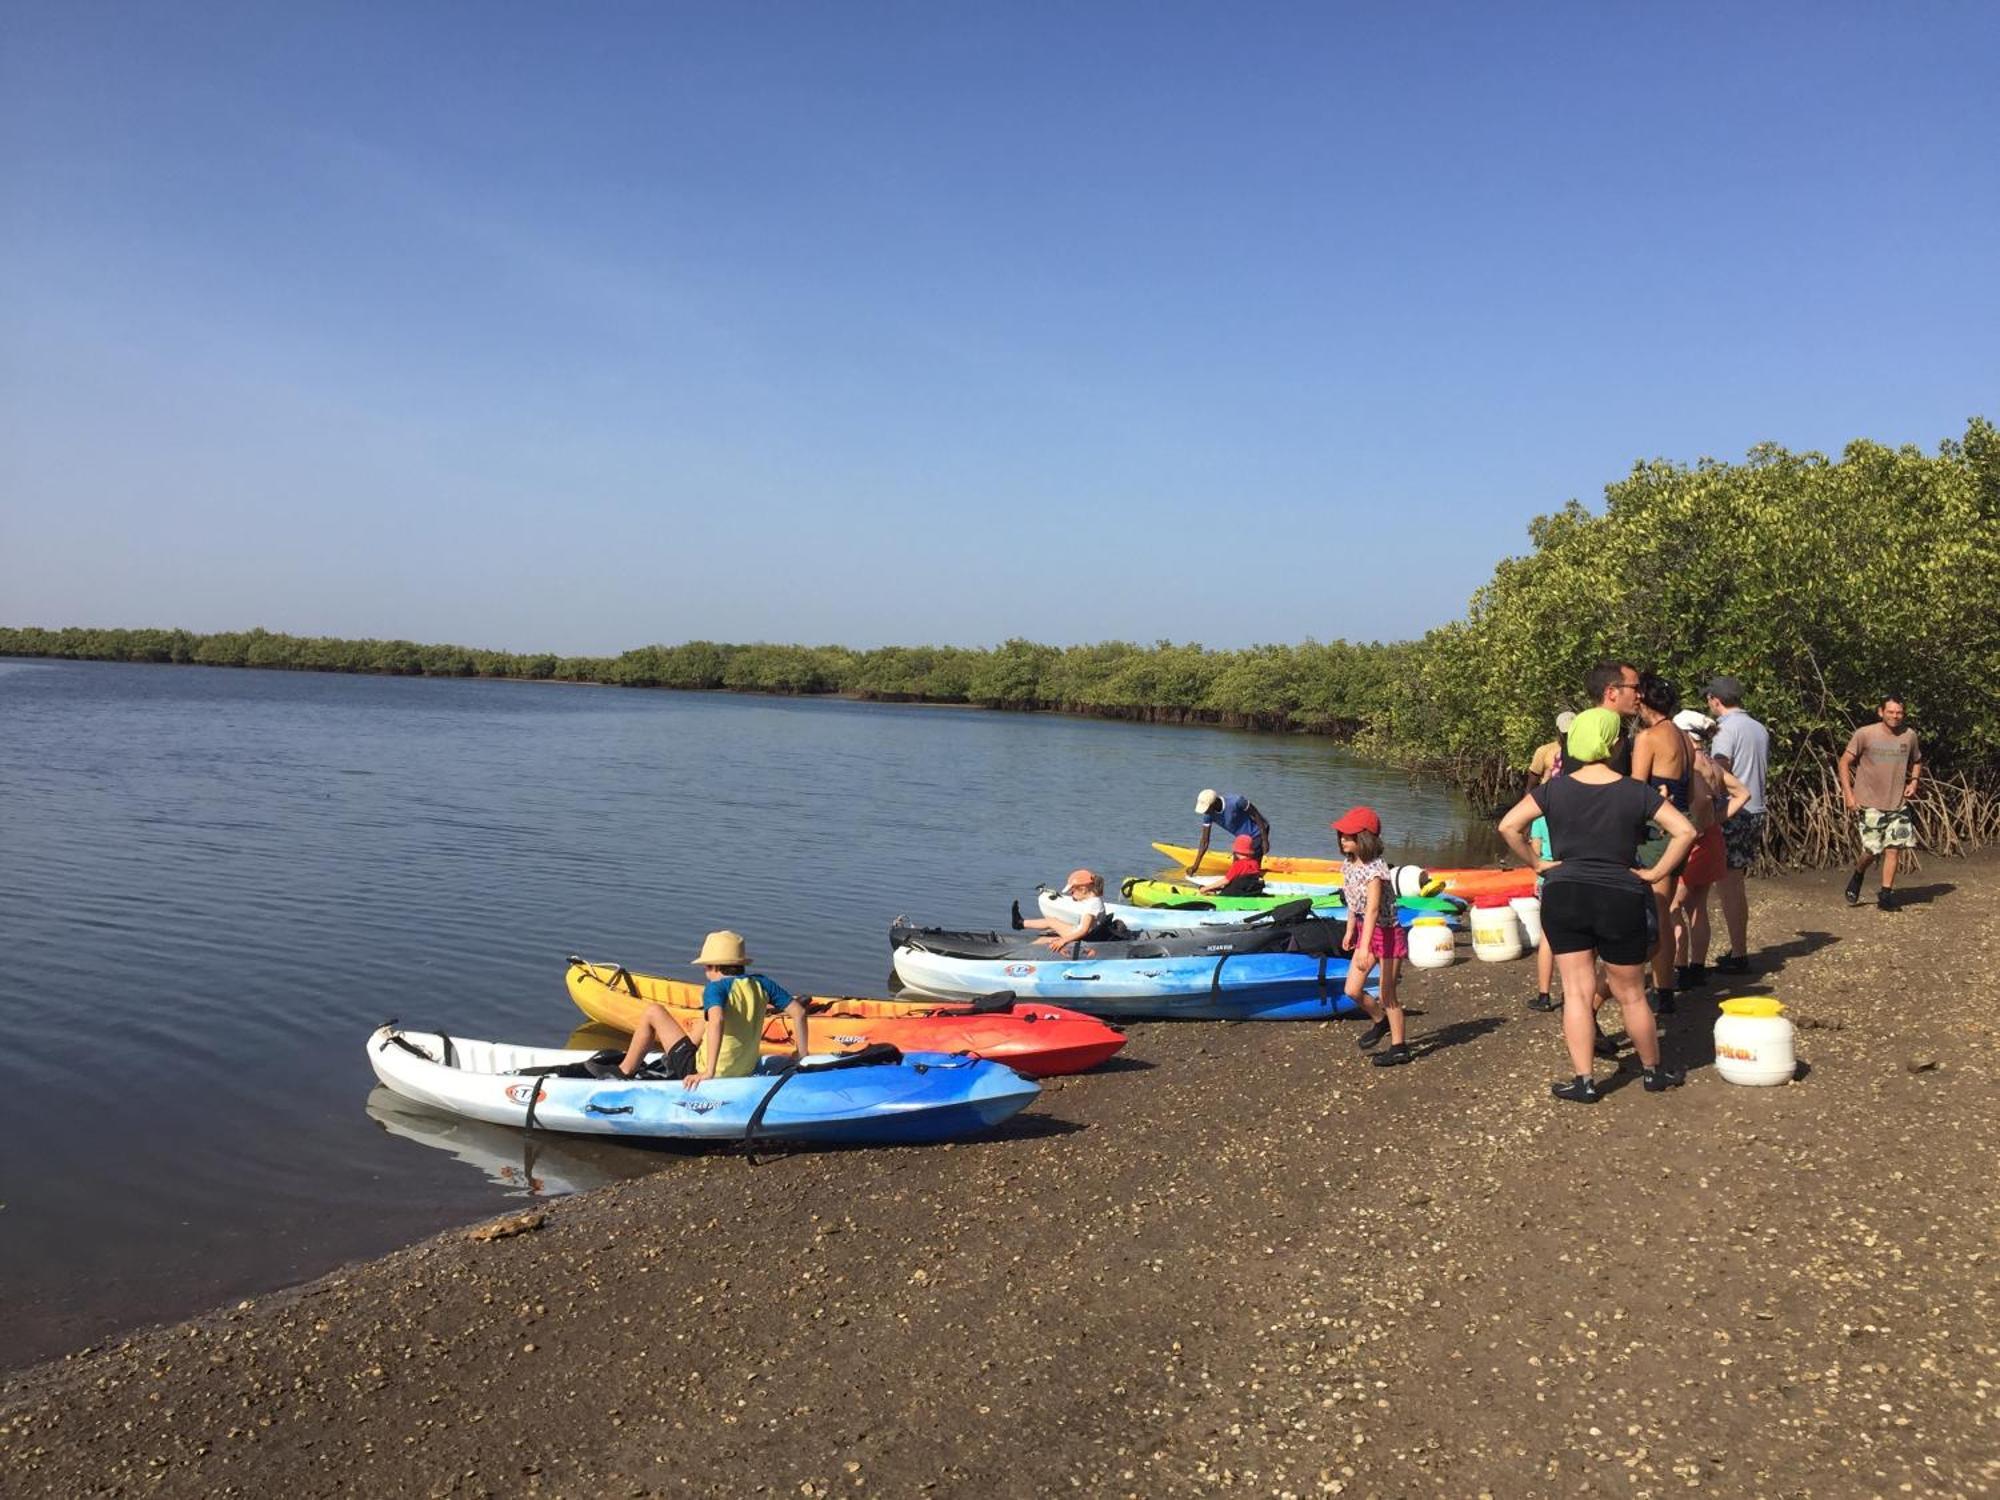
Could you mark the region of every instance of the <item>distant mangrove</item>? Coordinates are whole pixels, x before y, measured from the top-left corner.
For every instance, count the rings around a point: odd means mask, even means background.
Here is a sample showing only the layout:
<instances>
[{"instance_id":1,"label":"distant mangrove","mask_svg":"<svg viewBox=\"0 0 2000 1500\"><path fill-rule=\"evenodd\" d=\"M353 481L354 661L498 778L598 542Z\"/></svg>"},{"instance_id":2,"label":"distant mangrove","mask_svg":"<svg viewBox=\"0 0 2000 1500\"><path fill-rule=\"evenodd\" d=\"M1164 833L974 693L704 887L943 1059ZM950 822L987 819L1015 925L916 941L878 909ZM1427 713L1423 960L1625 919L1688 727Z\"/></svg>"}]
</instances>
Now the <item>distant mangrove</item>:
<instances>
[{"instance_id":1,"label":"distant mangrove","mask_svg":"<svg viewBox=\"0 0 2000 1500\"><path fill-rule=\"evenodd\" d=\"M1916 809L1926 847L1947 850L2000 839L2000 431L1979 418L1933 454L1857 440L1837 460L1761 445L1741 463L1642 463L1608 490L1601 514L1575 502L1530 523L1531 553L1501 562L1462 618L1409 642L1309 641L1221 651L1167 641L1055 646L1014 638L991 648L688 643L642 646L613 657L518 654L460 646L294 636L264 631L0 627L0 655L445 677L484 677L979 706L1323 734L1383 760L1451 776L1484 803L1504 799L1559 708L1576 706L1588 666L1609 656L1656 668L1694 697L1707 676L1726 671L1744 681L1748 705L1773 731L1771 853L1782 862L1824 864L1846 846L1827 775L1838 747L1889 690L1905 694L1933 771Z\"/></svg>"}]
</instances>

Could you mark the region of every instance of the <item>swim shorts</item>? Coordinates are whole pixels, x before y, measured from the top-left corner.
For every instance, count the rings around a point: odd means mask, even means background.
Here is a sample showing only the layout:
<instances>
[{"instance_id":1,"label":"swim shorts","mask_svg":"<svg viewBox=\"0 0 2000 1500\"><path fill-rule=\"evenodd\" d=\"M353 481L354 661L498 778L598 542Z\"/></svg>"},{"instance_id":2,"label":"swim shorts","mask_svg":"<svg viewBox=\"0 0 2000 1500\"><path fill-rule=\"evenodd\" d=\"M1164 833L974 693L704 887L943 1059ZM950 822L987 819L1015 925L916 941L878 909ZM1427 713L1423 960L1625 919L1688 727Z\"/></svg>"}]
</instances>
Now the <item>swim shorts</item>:
<instances>
[{"instance_id":1,"label":"swim shorts","mask_svg":"<svg viewBox=\"0 0 2000 1500\"><path fill-rule=\"evenodd\" d=\"M1542 895L1541 924L1554 954L1594 950L1607 965L1636 965L1645 962L1656 940L1651 929L1656 921L1652 893L1644 888L1633 890L1576 881L1555 881L1546 886Z\"/></svg>"},{"instance_id":2,"label":"swim shorts","mask_svg":"<svg viewBox=\"0 0 2000 1500\"><path fill-rule=\"evenodd\" d=\"M1913 820L1907 807L1890 810L1863 808L1858 812L1858 824L1863 850L1872 855L1878 855L1889 849L1912 849L1917 846Z\"/></svg>"},{"instance_id":3,"label":"swim shorts","mask_svg":"<svg viewBox=\"0 0 2000 1500\"><path fill-rule=\"evenodd\" d=\"M1721 879L1727 870L1725 841L1722 828L1718 825L1709 828L1698 837L1681 872L1682 883L1691 888L1705 887Z\"/></svg>"},{"instance_id":4,"label":"swim shorts","mask_svg":"<svg viewBox=\"0 0 2000 1500\"><path fill-rule=\"evenodd\" d=\"M1765 813L1744 811L1731 817L1722 825L1726 849L1726 865L1729 870L1747 869L1754 861L1761 845L1765 818Z\"/></svg>"},{"instance_id":5,"label":"swim shorts","mask_svg":"<svg viewBox=\"0 0 2000 1500\"><path fill-rule=\"evenodd\" d=\"M1408 932L1397 921L1376 925L1372 935L1371 950L1377 958L1407 958L1409 953Z\"/></svg>"}]
</instances>

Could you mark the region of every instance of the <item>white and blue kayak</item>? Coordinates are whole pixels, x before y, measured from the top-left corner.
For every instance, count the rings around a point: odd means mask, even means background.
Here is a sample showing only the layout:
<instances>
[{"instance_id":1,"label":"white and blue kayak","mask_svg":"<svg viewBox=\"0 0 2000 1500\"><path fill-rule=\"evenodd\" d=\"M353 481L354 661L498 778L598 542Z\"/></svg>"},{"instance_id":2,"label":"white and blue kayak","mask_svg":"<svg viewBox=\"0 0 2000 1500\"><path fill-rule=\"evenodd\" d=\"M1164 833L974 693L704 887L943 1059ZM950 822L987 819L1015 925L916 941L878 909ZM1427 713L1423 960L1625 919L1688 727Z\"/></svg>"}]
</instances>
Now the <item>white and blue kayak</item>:
<instances>
[{"instance_id":1,"label":"white and blue kayak","mask_svg":"<svg viewBox=\"0 0 2000 1500\"><path fill-rule=\"evenodd\" d=\"M1105 911L1133 934L1184 932L1205 928L1228 928L1256 925L1265 914L1253 906L1254 898L1235 898L1233 909L1213 909L1205 905L1147 906L1107 901ZM1076 903L1060 894L1042 890L1037 897L1041 916L1071 925L1081 916ZM1310 919L1345 922L1346 908L1337 891L1330 899L1310 904ZM1451 927L1462 928L1464 920L1455 914L1397 907L1398 924L1407 927L1420 916L1440 914ZM1271 903L1275 907L1297 902L1298 897L1286 897L1284 902Z\"/></svg>"},{"instance_id":2,"label":"white and blue kayak","mask_svg":"<svg viewBox=\"0 0 2000 1500\"><path fill-rule=\"evenodd\" d=\"M572 1133L706 1142L741 1141L831 1144L900 1144L951 1140L1007 1121L1038 1096L1039 1085L996 1062L956 1053L872 1053L814 1056L795 1066L782 1057L764 1058L754 1076L707 1080L691 1090L680 1079L575 1077L597 1055L583 1050L534 1047L470 1039L389 1025L376 1029L367 1042L368 1059L381 1083L405 1099L480 1121Z\"/></svg>"},{"instance_id":3,"label":"white and blue kayak","mask_svg":"<svg viewBox=\"0 0 2000 1500\"><path fill-rule=\"evenodd\" d=\"M1056 1000L1073 1009L1108 1019L1320 1020L1360 1010L1341 992L1349 964L1344 957L1268 952L1130 959L977 959L906 946L894 949L895 972L902 985L935 996L960 999L1011 990L1017 996Z\"/></svg>"}]
</instances>

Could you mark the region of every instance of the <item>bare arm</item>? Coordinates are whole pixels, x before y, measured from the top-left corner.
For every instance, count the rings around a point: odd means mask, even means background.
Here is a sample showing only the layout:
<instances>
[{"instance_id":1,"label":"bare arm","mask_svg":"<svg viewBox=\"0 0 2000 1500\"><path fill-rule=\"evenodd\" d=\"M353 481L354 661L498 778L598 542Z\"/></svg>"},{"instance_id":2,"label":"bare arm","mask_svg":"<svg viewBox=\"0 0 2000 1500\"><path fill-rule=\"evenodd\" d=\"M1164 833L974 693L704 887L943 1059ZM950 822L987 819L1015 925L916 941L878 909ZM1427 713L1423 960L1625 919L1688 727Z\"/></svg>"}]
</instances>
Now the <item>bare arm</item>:
<instances>
[{"instance_id":1,"label":"bare arm","mask_svg":"<svg viewBox=\"0 0 2000 1500\"><path fill-rule=\"evenodd\" d=\"M805 1059L809 1052L809 997L798 995L784 1013L791 1029L795 1055L801 1060Z\"/></svg>"},{"instance_id":2,"label":"bare arm","mask_svg":"<svg viewBox=\"0 0 2000 1500\"><path fill-rule=\"evenodd\" d=\"M718 1066L723 1034L723 1014L721 1006L711 1006L704 1011L703 1037L700 1043L701 1054L706 1060L705 1067L689 1073L684 1080L684 1088L695 1089L701 1082L714 1078Z\"/></svg>"},{"instance_id":3,"label":"bare arm","mask_svg":"<svg viewBox=\"0 0 2000 1500\"><path fill-rule=\"evenodd\" d=\"M1497 830L1516 858L1526 865L1539 871L1555 863L1539 857L1527 840L1527 831L1537 817L1542 815L1542 810L1531 796L1525 796L1507 812L1497 826Z\"/></svg>"},{"instance_id":4,"label":"bare arm","mask_svg":"<svg viewBox=\"0 0 2000 1500\"><path fill-rule=\"evenodd\" d=\"M1853 784L1853 772L1858 759L1855 748L1850 744L1837 761L1838 777L1845 806L1850 810L1858 806Z\"/></svg>"},{"instance_id":5,"label":"bare arm","mask_svg":"<svg viewBox=\"0 0 2000 1500\"><path fill-rule=\"evenodd\" d=\"M1727 768L1723 766L1722 773L1726 797L1724 820L1734 816L1744 808L1750 799L1750 793L1746 785L1733 775Z\"/></svg>"},{"instance_id":6,"label":"bare arm","mask_svg":"<svg viewBox=\"0 0 2000 1500\"><path fill-rule=\"evenodd\" d=\"M1196 875L1209 848L1213 825L1205 822L1201 828L1199 841L1193 858L1185 872L1190 876Z\"/></svg>"},{"instance_id":7,"label":"bare arm","mask_svg":"<svg viewBox=\"0 0 2000 1500\"><path fill-rule=\"evenodd\" d=\"M1268 855L1271 851L1271 828L1269 822L1253 804L1247 810L1258 830L1258 836L1263 852Z\"/></svg>"}]
</instances>

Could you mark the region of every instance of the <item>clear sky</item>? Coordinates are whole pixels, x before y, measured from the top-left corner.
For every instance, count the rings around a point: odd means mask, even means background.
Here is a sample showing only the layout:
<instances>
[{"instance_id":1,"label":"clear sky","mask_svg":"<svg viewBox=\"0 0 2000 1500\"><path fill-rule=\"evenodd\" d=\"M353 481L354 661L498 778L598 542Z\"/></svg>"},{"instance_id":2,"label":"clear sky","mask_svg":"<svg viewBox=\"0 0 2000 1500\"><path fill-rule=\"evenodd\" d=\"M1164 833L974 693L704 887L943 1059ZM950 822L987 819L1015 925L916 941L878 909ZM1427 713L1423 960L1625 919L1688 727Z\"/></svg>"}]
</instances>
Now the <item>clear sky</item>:
<instances>
[{"instance_id":1,"label":"clear sky","mask_svg":"<svg viewBox=\"0 0 2000 1500\"><path fill-rule=\"evenodd\" d=\"M1598 493L1642 457L1736 458L1760 440L1833 452L1855 436L1927 447L2000 410L2000 3L1286 5L1027 3L34 3L0 4L0 623L245 627L595 653L677 639L961 643L1408 637L1456 615L1536 513Z\"/></svg>"}]
</instances>

